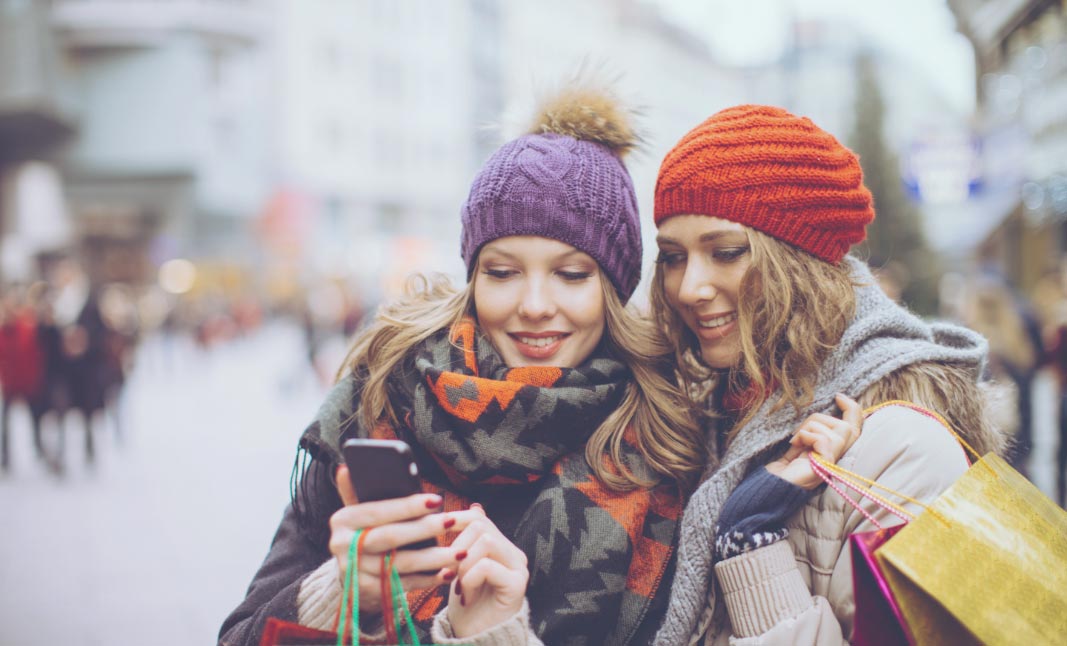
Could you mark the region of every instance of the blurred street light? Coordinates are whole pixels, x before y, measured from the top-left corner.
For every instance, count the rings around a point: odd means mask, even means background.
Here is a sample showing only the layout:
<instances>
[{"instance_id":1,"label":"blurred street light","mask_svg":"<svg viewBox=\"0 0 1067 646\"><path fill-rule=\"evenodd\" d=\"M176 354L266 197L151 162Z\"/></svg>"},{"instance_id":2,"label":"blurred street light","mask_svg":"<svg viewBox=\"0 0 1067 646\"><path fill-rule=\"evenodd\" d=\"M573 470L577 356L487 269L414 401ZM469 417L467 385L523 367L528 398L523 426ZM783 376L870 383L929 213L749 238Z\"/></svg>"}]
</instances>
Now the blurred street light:
<instances>
[{"instance_id":1,"label":"blurred street light","mask_svg":"<svg viewBox=\"0 0 1067 646\"><path fill-rule=\"evenodd\" d=\"M183 259L174 259L163 263L159 270L159 284L167 292L178 295L186 293L191 290L196 281L197 272L195 266L190 261Z\"/></svg>"}]
</instances>

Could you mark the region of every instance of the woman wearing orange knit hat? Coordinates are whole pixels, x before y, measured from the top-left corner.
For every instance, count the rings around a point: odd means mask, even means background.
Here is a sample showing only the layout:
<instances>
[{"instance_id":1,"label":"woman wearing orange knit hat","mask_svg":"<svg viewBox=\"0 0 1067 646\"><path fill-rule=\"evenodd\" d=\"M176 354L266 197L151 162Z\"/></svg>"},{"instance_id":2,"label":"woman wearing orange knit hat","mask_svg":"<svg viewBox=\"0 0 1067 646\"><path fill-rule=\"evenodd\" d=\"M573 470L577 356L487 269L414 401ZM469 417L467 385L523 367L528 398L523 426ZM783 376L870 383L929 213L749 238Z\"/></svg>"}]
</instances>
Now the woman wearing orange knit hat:
<instances>
[{"instance_id":1,"label":"woman wearing orange knit hat","mask_svg":"<svg viewBox=\"0 0 1067 646\"><path fill-rule=\"evenodd\" d=\"M876 214L856 156L813 122L776 107L745 105L718 112L682 138L663 160L656 187L655 210L659 255L652 288L653 313L674 343L682 376L710 393L695 406L707 430L709 465L683 516L678 565L668 612L656 644L842 644L852 638L854 609L848 536L875 526L811 471L809 452L919 500L932 500L968 467L959 445L934 417L902 405L884 406L864 419L863 409L887 400L906 400L943 415L979 452L1002 449L1003 441L984 416L978 383L988 348L981 336L954 325L925 323L887 298L864 263L847 255ZM865 504L874 520L885 520L885 510Z\"/></svg>"}]
</instances>

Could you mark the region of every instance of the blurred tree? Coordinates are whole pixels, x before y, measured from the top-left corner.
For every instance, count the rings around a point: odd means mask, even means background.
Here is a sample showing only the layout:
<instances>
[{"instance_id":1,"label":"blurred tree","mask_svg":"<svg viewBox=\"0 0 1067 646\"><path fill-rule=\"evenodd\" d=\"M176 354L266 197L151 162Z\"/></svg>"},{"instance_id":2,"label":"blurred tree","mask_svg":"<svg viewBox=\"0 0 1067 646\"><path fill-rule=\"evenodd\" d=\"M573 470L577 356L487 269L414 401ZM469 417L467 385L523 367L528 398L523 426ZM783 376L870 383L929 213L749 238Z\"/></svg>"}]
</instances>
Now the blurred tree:
<instances>
[{"instance_id":1,"label":"blurred tree","mask_svg":"<svg viewBox=\"0 0 1067 646\"><path fill-rule=\"evenodd\" d=\"M920 211L905 193L897 157L886 144L884 134L885 105L879 84L875 62L869 53L863 53L856 60L856 115L849 145L860 158L865 183L873 195L877 218L868 228L868 237L864 244L870 264L875 271L891 265L897 269L895 279L904 283L899 286L901 300L919 314L934 314L937 309L937 285L941 272L938 257L929 249L924 236ZM901 276L900 268L907 269Z\"/></svg>"}]
</instances>

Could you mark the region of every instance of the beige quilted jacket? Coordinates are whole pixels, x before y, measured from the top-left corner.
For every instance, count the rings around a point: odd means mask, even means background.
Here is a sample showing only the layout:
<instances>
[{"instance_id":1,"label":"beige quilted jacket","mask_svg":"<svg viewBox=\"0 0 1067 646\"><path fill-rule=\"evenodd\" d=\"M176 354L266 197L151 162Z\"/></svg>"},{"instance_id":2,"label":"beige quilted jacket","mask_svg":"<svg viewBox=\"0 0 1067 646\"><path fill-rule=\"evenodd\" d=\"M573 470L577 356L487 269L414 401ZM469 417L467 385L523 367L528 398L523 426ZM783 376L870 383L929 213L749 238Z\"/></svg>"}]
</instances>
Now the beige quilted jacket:
<instances>
[{"instance_id":1,"label":"beige quilted jacket","mask_svg":"<svg viewBox=\"0 0 1067 646\"><path fill-rule=\"evenodd\" d=\"M847 643L852 631L854 613L851 564L848 538L851 533L873 530L874 526L835 491L826 487L788 520L789 539L716 564L716 575L725 599L725 610L715 614L704 637L705 646L750 646L774 644L836 646ZM861 436L839 462L840 466L926 503L934 499L967 470L965 452L951 433L935 419L905 406L894 405L880 409L866 419ZM900 519L866 500L863 506L885 527L901 523ZM909 504L904 506L915 514L922 509Z\"/></svg>"}]
</instances>

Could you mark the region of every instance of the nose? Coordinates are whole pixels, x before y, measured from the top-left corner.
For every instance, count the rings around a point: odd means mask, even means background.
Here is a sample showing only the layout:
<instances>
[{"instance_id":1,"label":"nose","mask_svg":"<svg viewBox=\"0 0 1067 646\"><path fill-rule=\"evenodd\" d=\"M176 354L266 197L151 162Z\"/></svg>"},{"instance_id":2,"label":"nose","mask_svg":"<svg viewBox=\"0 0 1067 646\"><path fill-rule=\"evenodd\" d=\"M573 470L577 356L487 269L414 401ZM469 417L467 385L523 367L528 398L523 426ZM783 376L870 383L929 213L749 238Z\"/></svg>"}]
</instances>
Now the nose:
<instances>
[{"instance_id":1,"label":"nose","mask_svg":"<svg viewBox=\"0 0 1067 646\"><path fill-rule=\"evenodd\" d=\"M712 271L698 259L692 259L686 265L684 274L679 289L678 300L682 305L694 306L704 302L713 300L716 296L718 291L714 284Z\"/></svg>"},{"instance_id":2,"label":"nose","mask_svg":"<svg viewBox=\"0 0 1067 646\"><path fill-rule=\"evenodd\" d=\"M556 304L546 282L536 277L532 277L523 284L523 291L520 299L518 311L520 316L528 319L537 320L549 318L555 314Z\"/></svg>"}]
</instances>

